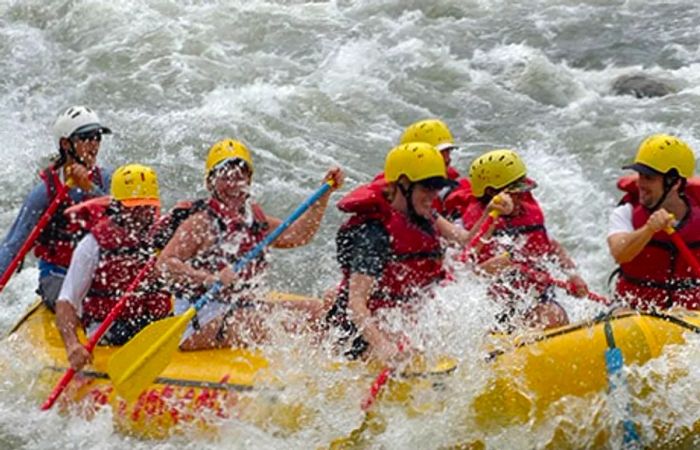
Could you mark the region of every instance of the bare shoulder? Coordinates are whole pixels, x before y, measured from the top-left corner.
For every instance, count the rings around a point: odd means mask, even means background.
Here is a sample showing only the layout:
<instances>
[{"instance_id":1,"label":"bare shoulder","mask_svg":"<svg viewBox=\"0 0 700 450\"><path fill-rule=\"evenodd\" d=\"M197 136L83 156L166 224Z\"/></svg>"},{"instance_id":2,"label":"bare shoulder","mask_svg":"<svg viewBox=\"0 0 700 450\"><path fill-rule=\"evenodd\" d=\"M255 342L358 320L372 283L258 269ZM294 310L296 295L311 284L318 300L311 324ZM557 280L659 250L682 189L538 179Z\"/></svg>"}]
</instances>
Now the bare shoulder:
<instances>
[{"instance_id":1,"label":"bare shoulder","mask_svg":"<svg viewBox=\"0 0 700 450\"><path fill-rule=\"evenodd\" d=\"M189 255L196 253L198 250L212 244L215 238L212 228L212 219L206 211L201 211L193 214L180 224L172 238L163 251L164 254Z\"/></svg>"},{"instance_id":2,"label":"bare shoulder","mask_svg":"<svg viewBox=\"0 0 700 450\"><path fill-rule=\"evenodd\" d=\"M200 236L210 234L213 222L211 217L207 211L198 211L186 219L178 228L178 232L183 231L193 232Z\"/></svg>"}]
</instances>

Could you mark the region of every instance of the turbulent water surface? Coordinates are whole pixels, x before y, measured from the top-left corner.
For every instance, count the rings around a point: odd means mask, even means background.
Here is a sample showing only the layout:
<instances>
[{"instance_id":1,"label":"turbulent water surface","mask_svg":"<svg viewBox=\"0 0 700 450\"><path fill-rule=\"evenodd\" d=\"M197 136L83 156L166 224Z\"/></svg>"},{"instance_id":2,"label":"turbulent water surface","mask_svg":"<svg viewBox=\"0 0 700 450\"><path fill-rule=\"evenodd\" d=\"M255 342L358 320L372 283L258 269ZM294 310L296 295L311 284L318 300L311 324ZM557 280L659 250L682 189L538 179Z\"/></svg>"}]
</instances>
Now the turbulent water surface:
<instances>
[{"instance_id":1,"label":"turbulent water surface","mask_svg":"<svg viewBox=\"0 0 700 450\"><path fill-rule=\"evenodd\" d=\"M678 135L700 149L697 113L700 102L700 6L693 0L646 1L484 0L188 1L0 0L0 197L0 230L8 229L26 193L37 180L37 172L56 149L49 130L57 112L73 104L90 105L116 133L104 139L100 159L109 167L137 161L158 169L165 205L204 194L203 169L207 147L224 136L241 139L251 147L255 164L254 193L267 212L283 217L318 186L327 167L342 165L349 178L344 191L374 176L405 126L422 118L439 117L448 123L462 148L453 155L454 166L464 173L472 159L484 150L507 147L521 151L531 176L540 183L536 192L545 210L551 232L567 247L594 290L607 293L606 277L614 267L605 245L607 216L619 196L614 182L644 136L660 131ZM40 413L22 388L33 380L21 375L26 361L10 356L18 375L0 386L0 447L50 448L201 447L203 442L179 436L155 444L124 437L113 430L108 410L88 424L79 418ZM437 348L458 355L470 368L491 312L481 286L467 275L459 278L457 287L439 292L437 310L427 313L425 328ZM320 234L310 246L295 251L273 251L270 282L279 289L317 296L338 280L333 233L344 218L330 207ZM298 435L280 436L233 421L224 425L223 439L205 444L217 447L317 447L362 421L355 401L340 405L319 404L326 417ZM429 448L455 444L470 433L460 430L457 412L417 417L391 416L386 433L368 445L388 448ZM682 386L698 386L698 345L679 358L656 363L661 374L673 364L685 364L684 381L659 393L669 398L667 409L689 423L698 419L698 406L684 399ZM29 265L1 295L0 329L7 330L33 298L37 271ZM661 80L674 92L669 96L645 99L611 94L616 77L642 73ZM487 443L493 447L541 447L551 438L544 430L530 435L526 425L491 432ZM563 299L573 319L593 316L599 308L590 302ZM467 404L482 377L476 372L461 388L452 412ZM579 429L579 446L593 445ZM313 363L296 361L302 369Z\"/></svg>"}]
</instances>

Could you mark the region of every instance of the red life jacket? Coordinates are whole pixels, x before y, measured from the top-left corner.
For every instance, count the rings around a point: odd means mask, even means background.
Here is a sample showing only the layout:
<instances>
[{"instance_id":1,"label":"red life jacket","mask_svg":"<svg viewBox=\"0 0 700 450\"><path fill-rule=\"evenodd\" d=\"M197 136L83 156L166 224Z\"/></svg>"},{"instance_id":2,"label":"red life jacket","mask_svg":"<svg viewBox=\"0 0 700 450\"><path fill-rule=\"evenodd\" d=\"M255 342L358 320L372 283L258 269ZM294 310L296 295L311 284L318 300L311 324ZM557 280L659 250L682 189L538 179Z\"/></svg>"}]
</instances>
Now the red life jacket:
<instances>
[{"instance_id":1,"label":"red life jacket","mask_svg":"<svg viewBox=\"0 0 700 450\"><path fill-rule=\"evenodd\" d=\"M530 192L518 193L520 210L516 215L500 216L495 222L495 228L491 241L482 246L477 257L477 262L480 263L507 251L516 262L527 263L535 263L542 258L552 254L553 247L546 230L543 210ZM462 218L465 228L469 229L474 226L485 211L487 205L475 199L469 202ZM510 242L506 243L499 242L505 236L509 237ZM465 249L466 253L472 249Z\"/></svg>"},{"instance_id":2,"label":"red life jacket","mask_svg":"<svg viewBox=\"0 0 700 450\"><path fill-rule=\"evenodd\" d=\"M616 294L626 300L632 308L645 309L665 309L677 306L695 310L700 309L700 281L672 242L669 235L663 231L655 234L652 239L635 258L619 267L619 275L616 285ZM688 213L677 226L677 233L682 238L696 258L700 258L700 179L688 179L686 190L689 208ZM617 186L626 192L621 203L631 203L633 208L632 221L634 229L642 227L651 215L650 211L639 203L636 176L620 178Z\"/></svg>"},{"instance_id":3,"label":"red life jacket","mask_svg":"<svg viewBox=\"0 0 700 450\"><path fill-rule=\"evenodd\" d=\"M462 217L471 202L476 200L472 193L471 182L466 178L461 178L456 181L458 181L458 185L450 190L444 195L440 205L442 210L438 211L445 217L451 220L457 219Z\"/></svg>"},{"instance_id":4,"label":"red life jacket","mask_svg":"<svg viewBox=\"0 0 700 450\"><path fill-rule=\"evenodd\" d=\"M206 270L213 273L217 272L234 263L264 239L269 227L266 216L260 206L254 203L251 205L252 215L249 222L241 221L240 215L227 214L226 208L216 199L210 198L207 203L206 211L218 228L216 243L210 248L195 256L190 263L194 268ZM256 287L259 276L267 266L265 252L261 252L256 258L244 267L240 273L240 281L234 286L225 289L219 297L223 299L242 291L247 291ZM196 299L206 291L201 288L183 290L180 294L192 299Z\"/></svg>"},{"instance_id":5,"label":"red life jacket","mask_svg":"<svg viewBox=\"0 0 700 450\"><path fill-rule=\"evenodd\" d=\"M98 197L75 204L69 207L64 210L64 215L70 219L71 223L75 224L80 227L82 231L88 231L103 218L112 201L112 196L106 196Z\"/></svg>"},{"instance_id":6,"label":"red life jacket","mask_svg":"<svg viewBox=\"0 0 700 450\"><path fill-rule=\"evenodd\" d=\"M72 207L75 203L68 194L60 205L47 225L37 238L34 251L36 257L49 263L64 267L69 267L71 257L76 244L86 233L85 229L68 215L64 214L67 208ZM40 172L40 176L46 186L49 203L55 196L61 181L58 173L52 166ZM90 179L98 186L103 189L100 168L95 167L91 174Z\"/></svg>"},{"instance_id":7,"label":"red life jacket","mask_svg":"<svg viewBox=\"0 0 700 450\"><path fill-rule=\"evenodd\" d=\"M394 209L384 197L383 191L387 183L382 179L359 187L344 197L337 205L340 210L354 215L342 225L340 231L356 227L370 220L378 220L388 232L391 249L391 253L382 274L371 295L367 306L372 311L384 307L394 307L403 302L409 301L423 292L426 287L446 277L443 267L443 250L440 243L437 231L433 228L427 231L412 223L406 215ZM345 268L339 291L347 291L350 274Z\"/></svg>"},{"instance_id":8,"label":"red life jacket","mask_svg":"<svg viewBox=\"0 0 700 450\"><path fill-rule=\"evenodd\" d=\"M552 255L554 250L545 227L544 215L539 204L531 193L527 192L518 194L520 211L516 215L500 216L495 222L494 232L490 240L481 247L476 257L476 262L481 263L491 258L508 252L513 261L526 266L536 271L547 273L546 269L543 265L544 259ZM534 277L523 273L516 269L503 272L497 281L490 286L490 292L492 296L503 300L510 301L524 292L533 291L543 296L551 288L550 284ZM465 228L469 229L474 226L485 211L486 204L473 197L468 202L462 220ZM465 248L461 256L463 262L472 257L472 248Z\"/></svg>"},{"instance_id":9,"label":"red life jacket","mask_svg":"<svg viewBox=\"0 0 700 450\"><path fill-rule=\"evenodd\" d=\"M451 166L447 167L447 178L453 180L458 180L460 176L459 172Z\"/></svg>"},{"instance_id":10,"label":"red life jacket","mask_svg":"<svg viewBox=\"0 0 700 450\"><path fill-rule=\"evenodd\" d=\"M127 288L151 257L152 252L146 241L117 225L110 216L103 216L90 229L100 248L99 262L93 277L92 283L83 304L82 322L86 327L95 322L102 322L113 307L121 298ZM146 316L156 319L164 317L168 314L171 308L170 294L163 292L151 292L148 288L149 282L147 277L141 284L144 289L133 292L119 318L123 320Z\"/></svg>"}]
</instances>

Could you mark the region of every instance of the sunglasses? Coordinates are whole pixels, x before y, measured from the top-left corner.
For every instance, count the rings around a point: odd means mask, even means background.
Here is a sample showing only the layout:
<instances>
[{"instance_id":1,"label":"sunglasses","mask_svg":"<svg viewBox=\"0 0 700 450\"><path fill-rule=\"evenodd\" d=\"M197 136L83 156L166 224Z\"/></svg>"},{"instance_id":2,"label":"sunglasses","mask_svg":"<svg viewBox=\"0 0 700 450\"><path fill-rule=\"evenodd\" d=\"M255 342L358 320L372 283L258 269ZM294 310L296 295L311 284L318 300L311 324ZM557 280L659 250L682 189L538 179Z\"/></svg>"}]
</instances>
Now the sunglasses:
<instances>
[{"instance_id":1,"label":"sunglasses","mask_svg":"<svg viewBox=\"0 0 700 450\"><path fill-rule=\"evenodd\" d=\"M251 174L250 169L248 165L245 161L239 159L235 159L227 162L216 168L212 171L212 175L218 177L222 176L238 178L242 172L249 175Z\"/></svg>"},{"instance_id":2,"label":"sunglasses","mask_svg":"<svg viewBox=\"0 0 700 450\"><path fill-rule=\"evenodd\" d=\"M536 188L537 184L532 180L528 180L524 178L518 180L505 187L505 188L501 190L510 194L516 194L529 192Z\"/></svg>"},{"instance_id":3,"label":"sunglasses","mask_svg":"<svg viewBox=\"0 0 700 450\"><path fill-rule=\"evenodd\" d=\"M83 141L94 141L101 142L102 137L102 133L99 131L91 131L89 132L80 133L76 133L73 135L73 139Z\"/></svg>"},{"instance_id":4,"label":"sunglasses","mask_svg":"<svg viewBox=\"0 0 700 450\"><path fill-rule=\"evenodd\" d=\"M443 189L447 184L444 178L436 178L429 179L417 181L417 183L425 189L432 191L439 191Z\"/></svg>"}]
</instances>

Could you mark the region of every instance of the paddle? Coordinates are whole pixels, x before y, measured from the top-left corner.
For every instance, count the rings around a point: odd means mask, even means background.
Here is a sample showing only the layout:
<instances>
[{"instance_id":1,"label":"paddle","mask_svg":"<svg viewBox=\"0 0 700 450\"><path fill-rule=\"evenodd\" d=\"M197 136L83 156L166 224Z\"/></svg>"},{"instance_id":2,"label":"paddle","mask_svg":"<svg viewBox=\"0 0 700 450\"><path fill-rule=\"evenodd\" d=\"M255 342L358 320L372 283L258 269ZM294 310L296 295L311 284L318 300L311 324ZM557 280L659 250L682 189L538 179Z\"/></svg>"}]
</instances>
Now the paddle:
<instances>
[{"instance_id":1,"label":"paddle","mask_svg":"<svg viewBox=\"0 0 700 450\"><path fill-rule=\"evenodd\" d=\"M489 212L487 217L482 224L479 230L470 241L467 248L474 248L479 242L484 235L489 229L493 223L495 219L499 218L500 212L496 210L492 210L494 211Z\"/></svg>"},{"instance_id":2,"label":"paddle","mask_svg":"<svg viewBox=\"0 0 700 450\"><path fill-rule=\"evenodd\" d=\"M58 183L55 197L50 202L48 207L40 217L37 223L29 234L13 259L8 266L0 279L0 292L3 290L17 267L31 249L39 235L50 221L63 200L67 198L70 188L66 184ZM93 183L91 191L98 195L103 195L103 191Z\"/></svg>"},{"instance_id":3,"label":"paddle","mask_svg":"<svg viewBox=\"0 0 700 450\"><path fill-rule=\"evenodd\" d=\"M568 281L554 279L549 273L534 270L522 264L516 264L517 268L523 273L534 280L540 282L554 286L563 289L571 295L576 295L578 287L573 283ZM587 298L591 300L608 306L611 305L611 301L607 298L601 295L589 291L587 294Z\"/></svg>"},{"instance_id":4,"label":"paddle","mask_svg":"<svg viewBox=\"0 0 700 450\"><path fill-rule=\"evenodd\" d=\"M334 439L330 444L328 448L335 449L359 448L364 440L363 434L368 430L372 431L377 416L370 410L383 387L391 378L395 377L404 379L423 378L433 376L443 376L451 373L456 370L457 364L453 358L443 358L429 370L420 370L416 372L409 371L405 372L399 372L388 367L384 368L374 380L371 386L369 394L362 402L362 409L365 413L362 423L347 436Z\"/></svg>"},{"instance_id":5,"label":"paddle","mask_svg":"<svg viewBox=\"0 0 700 450\"><path fill-rule=\"evenodd\" d=\"M361 408L365 413L371 408L377 398L379 393L388 380L393 371L390 367L385 367L374 380L370 388L369 394L364 398L361 404Z\"/></svg>"},{"instance_id":6,"label":"paddle","mask_svg":"<svg viewBox=\"0 0 700 450\"><path fill-rule=\"evenodd\" d=\"M68 188L64 185L60 183L55 196L36 224L15 256L10 263L0 279L0 292L2 291L13 274L19 264L33 246L38 237L49 222L61 203L68 196Z\"/></svg>"},{"instance_id":7,"label":"paddle","mask_svg":"<svg viewBox=\"0 0 700 450\"><path fill-rule=\"evenodd\" d=\"M680 235L678 235L673 227L668 227L665 231L669 234L670 238L681 254L686 261L693 270L696 276L700 277L700 264L697 259L692 253Z\"/></svg>"},{"instance_id":8,"label":"paddle","mask_svg":"<svg viewBox=\"0 0 700 450\"><path fill-rule=\"evenodd\" d=\"M127 288L125 292L120 299L111 310L99 327L93 334L85 347L89 353L92 353L96 345L112 324L121 313L125 306L130 296L129 294L134 291L149 272L158 258L152 257L136 276ZM75 375L76 371L72 368L67 369L46 400L41 406L41 410L47 410L51 408L60 395L65 389Z\"/></svg>"},{"instance_id":9,"label":"paddle","mask_svg":"<svg viewBox=\"0 0 700 450\"><path fill-rule=\"evenodd\" d=\"M390 366L385 366L373 382L368 394L363 400L361 404L361 408L365 413L371 408L383 387L388 381L394 370ZM403 353L408 344L407 339L404 337L398 341L397 346L399 353Z\"/></svg>"},{"instance_id":10,"label":"paddle","mask_svg":"<svg viewBox=\"0 0 700 450\"><path fill-rule=\"evenodd\" d=\"M467 247L469 249L473 249L479 242L483 236L489 229L495 220L500 216L501 212L497 210L493 210L489 212L487 217L482 224L479 230L475 235L470 241ZM497 194L493 199L493 203L497 204L501 203L501 197Z\"/></svg>"},{"instance_id":11,"label":"paddle","mask_svg":"<svg viewBox=\"0 0 700 450\"><path fill-rule=\"evenodd\" d=\"M113 356L109 362L108 373L117 392L126 400L133 400L165 369L179 346L181 337L189 322L204 305L220 292L224 285L216 281L198 301L183 314L155 322L147 326L117 352ZM288 218L251 250L233 265L233 269L236 273L261 253L266 246L270 244L331 188L332 181L328 180L319 189L299 206Z\"/></svg>"},{"instance_id":12,"label":"paddle","mask_svg":"<svg viewBox=\"0 0 700 450\"><path fill-rule=\"evenodd\" d=\"M537 281L552 285L563 289L568 293L572 295L576 294L577 288L574 284L568 281L558 280L551 277L548 273L535 271L522 264L517 264L518 269L525 274ZM479 230L470 242L468 248L474 248L493 223L500 215L500 211L496 210L491 210ZM603 296L589 291L587 296L590 300L607 305L611 304L610 300ZM493 200L497 203L501 202L497 195ZM697 269L700 270L700 264Z\"/></svg>"}]
</instances>

